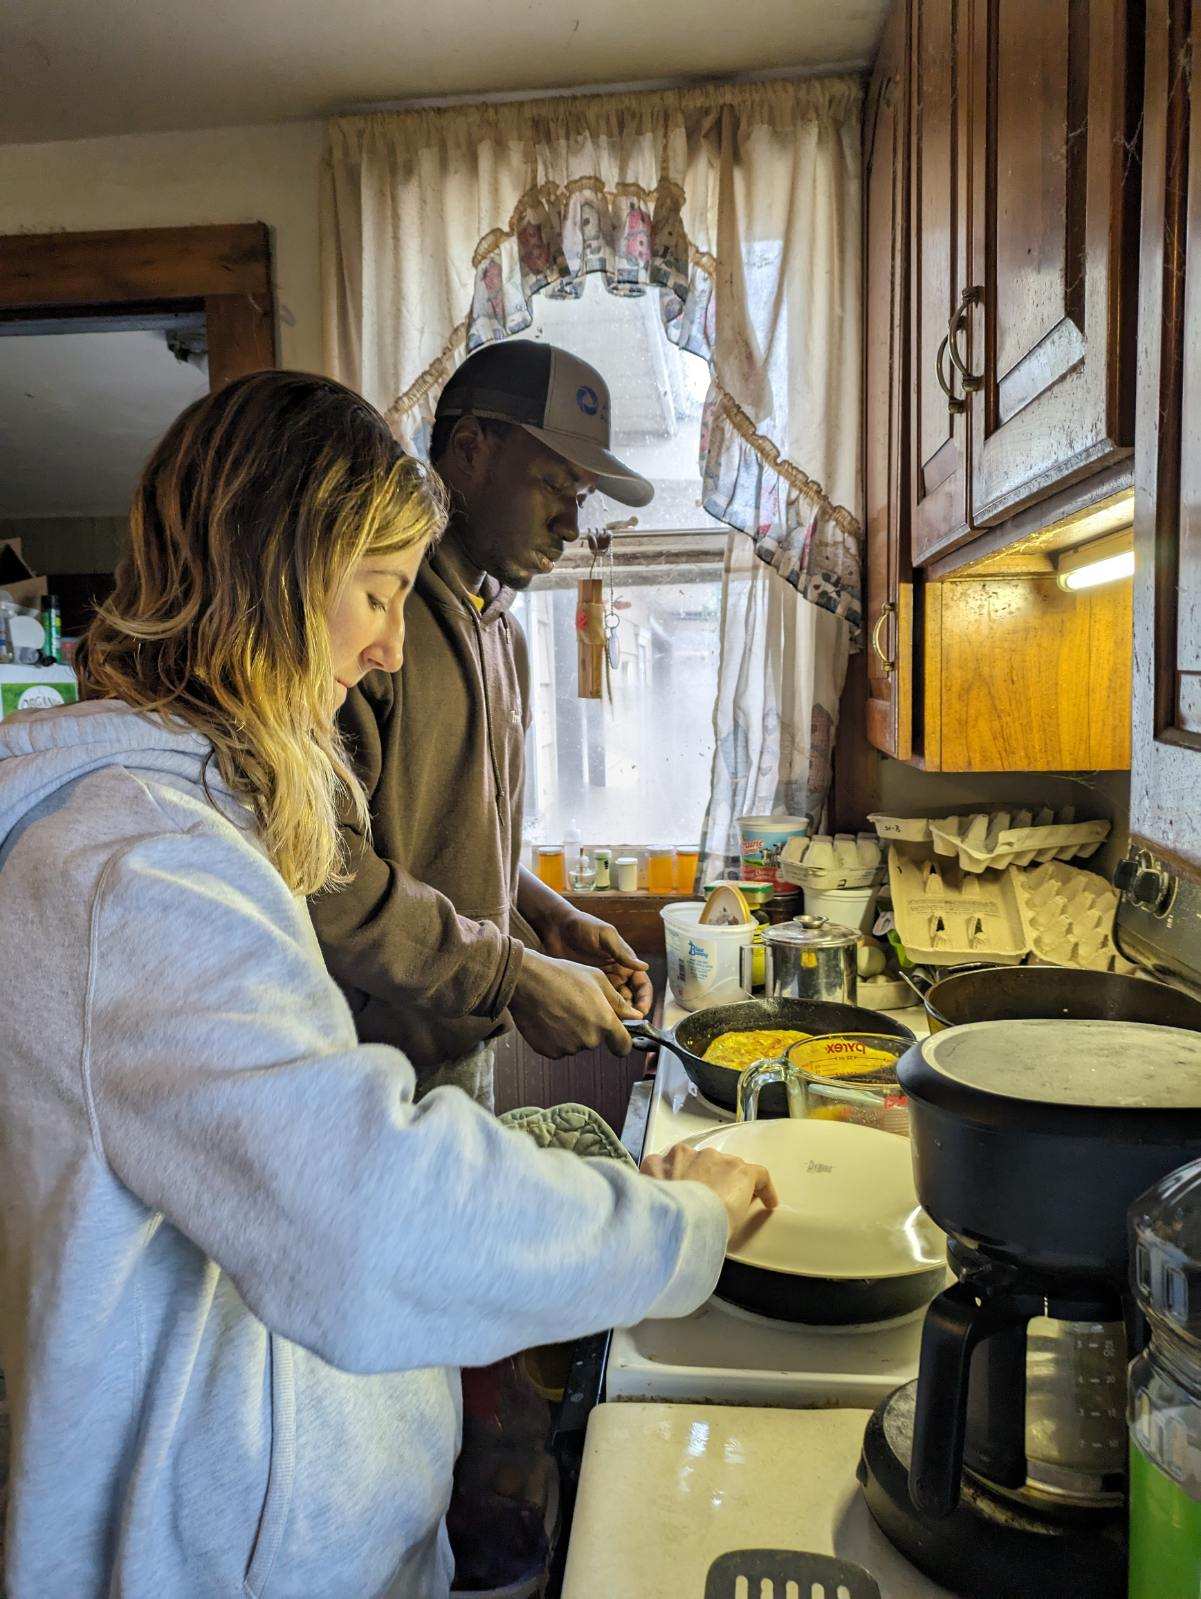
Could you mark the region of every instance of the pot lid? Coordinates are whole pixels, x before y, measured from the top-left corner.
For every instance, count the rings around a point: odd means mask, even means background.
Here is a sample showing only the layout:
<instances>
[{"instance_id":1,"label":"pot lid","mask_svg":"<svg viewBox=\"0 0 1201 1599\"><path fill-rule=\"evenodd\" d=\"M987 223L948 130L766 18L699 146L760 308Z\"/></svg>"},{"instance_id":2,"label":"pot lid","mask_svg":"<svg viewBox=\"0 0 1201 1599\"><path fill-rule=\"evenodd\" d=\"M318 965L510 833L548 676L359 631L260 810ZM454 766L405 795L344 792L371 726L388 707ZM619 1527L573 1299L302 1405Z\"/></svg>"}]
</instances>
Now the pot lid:
<instances>
[{"instance_id":1,"label":"pot lid","mask_svg":"<svg viewBox=\"0 0 1201 1599\"><path fill-rule=\"evenodd\" d=\"M977 1093L1031 1104L1137 1111L1201 1110L1201 1033L1147 1024L1097 1020L1017 1019L968 1024L934 1035L921 1046L924 1060L945 1083Z\"/></svg>"},{"instance_id":2,"label":"pot lid","mask_svg":"<svg viewBox=\"0 0 1201 1599\"><path fill-rule=\"evenodd\" d=\"M764 941L770 944L812 949L840 947L859 942L861 934L855 929L831 922L822 917L803 915L790 920L765 928L762 935Z\"/></svg>"},{"instance_id":3,"label":"pot lid","mask_svg":"<svg viewBox=\"0 0 1201 1599\"><path fill-rule=\"evenodd\" d=\"M775 1183L781 1203L773 1213L760 1210L730 1241L726 1257L743 1264L788 1275L844 1280L906 1276L945 1265L945 1237L917 1203L908 1139L850 1123L786 1119L728 1124L691 1140L698 1147L711 1147L767 1167Z\"/></svg>"}]
</instances>

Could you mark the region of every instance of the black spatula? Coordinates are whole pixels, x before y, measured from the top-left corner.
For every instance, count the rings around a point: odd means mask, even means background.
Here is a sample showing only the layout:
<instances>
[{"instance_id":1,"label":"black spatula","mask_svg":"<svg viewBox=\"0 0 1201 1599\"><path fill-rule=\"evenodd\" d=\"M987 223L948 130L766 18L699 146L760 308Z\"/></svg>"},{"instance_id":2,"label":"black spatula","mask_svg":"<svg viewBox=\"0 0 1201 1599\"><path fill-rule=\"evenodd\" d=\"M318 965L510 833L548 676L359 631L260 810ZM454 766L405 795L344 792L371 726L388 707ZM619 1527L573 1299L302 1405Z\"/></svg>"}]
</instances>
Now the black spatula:
<instances>
[{"instance_id":1,"label":"black spatula","mask_svg":"<svg viewBox=\"0 0 1201 1599\"><path fill-rule=\"evenodd\" d=\"M709 1568L703 1599L793 1599L790 1584L798 1599L881 1599L879 1586L871 1575L857 1564L821 1554L784 1549L736 1549L717 1558ZM746 1587L740 1587L739 1579L743 1579Z\"/></svg>"}]
</instances>

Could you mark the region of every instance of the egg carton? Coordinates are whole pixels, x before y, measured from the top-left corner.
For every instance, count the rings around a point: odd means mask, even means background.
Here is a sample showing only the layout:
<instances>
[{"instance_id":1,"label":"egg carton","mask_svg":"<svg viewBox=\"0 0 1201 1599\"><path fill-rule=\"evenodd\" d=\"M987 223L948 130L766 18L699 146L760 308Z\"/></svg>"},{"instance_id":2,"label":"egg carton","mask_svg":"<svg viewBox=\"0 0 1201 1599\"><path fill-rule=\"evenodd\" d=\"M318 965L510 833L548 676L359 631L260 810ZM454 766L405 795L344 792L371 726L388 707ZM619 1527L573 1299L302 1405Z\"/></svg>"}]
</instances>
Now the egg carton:
<instances>
[{"instance_id":1,"label":"egg carton","mask_svg":"<svg viewBox=\"0 0 1201 1599\"><path fill-rule=\"evenodd\" d=\"M1014 872L1020 916L1030 950L1036 959L1046 963L1107 972L1132 973L1137 969L1117 952L1113 937L1114 919L1119 900L1118 891L1100 875L1053 862Z\"/></svg>"},{"instance_id":2,"label":"egg carton","mask_svg":"<svg viewBox=\"0 0 1201 1599\"><path fill-rule=\"evenodd\" d=\"M856 834L797 836L787 841L777 863L777 875L787 881L815 892L871 886L882 881L884 876L883 847L875 834L868 832Z\"/></svg>"},{"instance_id":3,"label":"egg carton","mask_svg":"<svg viewBox=\"0 0 1201 1599\"><path fill-rule=\"evenodd\" d=\"M1013 872L994 871L948 880L938 859L930 855L918 858L893 846L888 851L888 872L895 927L910 960L924 964L954 965L987 960L1002 965L1021 963L1029 948L1021 918Z\"/></svg>"},{"instance_id":4,"label":"egg carton","mask_svg":"<svg viewBox=\"0 0 1201 1599\"><path fill-rule=\"evenodd\" d=\"M961 870L974 873L1011 866L1022 867L1057 860L1086 859L1094 854L1110 833L1110 823L1102 820L1077 822L1071 805L1056 813L1049 807L963 814L940 818L897 818L875 813L869 817L881 839L917 845L929 845L934 855L956 858Z\"/></svg>"}]
</instances>

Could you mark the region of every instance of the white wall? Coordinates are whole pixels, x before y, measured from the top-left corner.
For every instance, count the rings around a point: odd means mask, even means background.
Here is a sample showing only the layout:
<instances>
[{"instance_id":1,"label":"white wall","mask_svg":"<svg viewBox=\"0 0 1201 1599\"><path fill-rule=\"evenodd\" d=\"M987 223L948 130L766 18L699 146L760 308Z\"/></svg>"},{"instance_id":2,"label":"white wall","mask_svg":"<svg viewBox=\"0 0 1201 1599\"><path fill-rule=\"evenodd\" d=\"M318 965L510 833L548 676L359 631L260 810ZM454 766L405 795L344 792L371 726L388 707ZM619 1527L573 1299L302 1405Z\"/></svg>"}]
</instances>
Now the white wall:
<instances>
[{"instance_id":1,"label":"white wall","mask_svg":"<svg viewBox=\"0 0 1201 1599\"><path fill-rule=\"evenodd\" d=\"M0 147L0 233L102 230L263 221L271 227L282 363L293 368L322 369L318 228L318 177L323 135L320 121Z\"/></svg>"}]
</instances>

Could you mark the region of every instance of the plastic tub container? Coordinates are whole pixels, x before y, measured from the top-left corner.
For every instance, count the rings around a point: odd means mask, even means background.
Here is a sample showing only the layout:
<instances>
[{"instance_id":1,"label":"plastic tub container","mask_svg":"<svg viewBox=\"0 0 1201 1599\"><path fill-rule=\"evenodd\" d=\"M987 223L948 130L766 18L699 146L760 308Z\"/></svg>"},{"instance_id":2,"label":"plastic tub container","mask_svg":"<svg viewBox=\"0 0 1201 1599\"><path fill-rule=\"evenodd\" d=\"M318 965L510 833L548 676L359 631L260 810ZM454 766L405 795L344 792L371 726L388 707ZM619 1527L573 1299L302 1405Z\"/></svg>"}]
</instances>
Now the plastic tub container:
<instances>
[{"instance_id":1,"label":"plastic tub container","mask_svg":"<svg viewBox=\"0 0 1201 1599\"><path fill-rule=\"evenodd\" d=\"M674 902L659 912L664 923L668 981L678 1003L689 1011L749 999L752 995L742 986L741 951L750 946L758 924L700 926L699 919L704 907L702 902Z\"/></svg>"},{"instance_id":2,"label":"plastic tub container","mask_svg":"<svg viewBox=\"0 0 1201 1599\"><path fill-rule=\"evenodd\" d=\"M835 889L820 892L808 889L804 890L805 915L819 916L838 924L856 929L866 935L870 935L875 913L875 907L880 891L880 884L859 888Z\"/></svg>"},{"instance_id":3,"label":"plastic tub container","mask_svg":"<svg viewBox=\"0 0 1201 1599\"><path fill-rule=\"evenodd\" d=\"M746 816L738 819L741 843L741 876L751 881L771 881L779 894L795 893L795 885L778 873L780 855L790 840L807 833L810 825L808 817L777 814L777 816Z\"/></svg>"}]
</instances>

